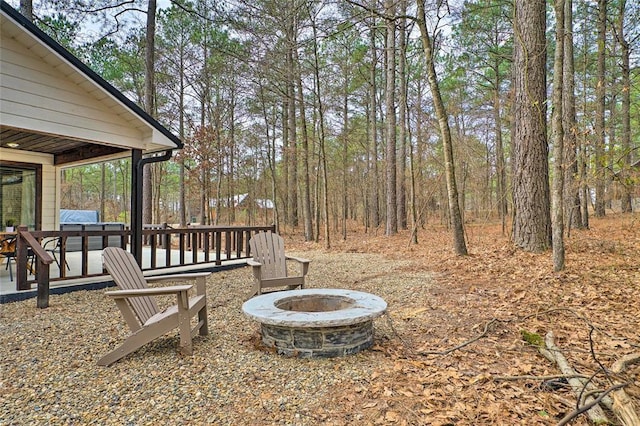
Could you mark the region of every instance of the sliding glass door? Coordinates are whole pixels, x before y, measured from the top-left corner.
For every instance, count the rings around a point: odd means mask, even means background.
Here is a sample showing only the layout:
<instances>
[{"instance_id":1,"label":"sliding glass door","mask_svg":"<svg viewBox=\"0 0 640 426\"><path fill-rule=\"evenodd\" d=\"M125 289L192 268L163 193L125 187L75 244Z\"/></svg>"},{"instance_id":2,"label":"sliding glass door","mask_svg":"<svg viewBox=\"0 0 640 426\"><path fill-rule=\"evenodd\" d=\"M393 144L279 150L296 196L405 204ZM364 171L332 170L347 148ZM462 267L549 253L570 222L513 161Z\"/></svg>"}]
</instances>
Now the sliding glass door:
<instances>
[{"instance_id":1,"label":"sliding glass door","mask_svg":"<svg viewBox=\"0 0 640 426\"><path fill-rule=\"evenodd\" d=\"M42 172L42 166L37 164L0 161L0 222L3 232L7 227L25 225L31 230L41 230Z\"/></svg>"}]
</instances>

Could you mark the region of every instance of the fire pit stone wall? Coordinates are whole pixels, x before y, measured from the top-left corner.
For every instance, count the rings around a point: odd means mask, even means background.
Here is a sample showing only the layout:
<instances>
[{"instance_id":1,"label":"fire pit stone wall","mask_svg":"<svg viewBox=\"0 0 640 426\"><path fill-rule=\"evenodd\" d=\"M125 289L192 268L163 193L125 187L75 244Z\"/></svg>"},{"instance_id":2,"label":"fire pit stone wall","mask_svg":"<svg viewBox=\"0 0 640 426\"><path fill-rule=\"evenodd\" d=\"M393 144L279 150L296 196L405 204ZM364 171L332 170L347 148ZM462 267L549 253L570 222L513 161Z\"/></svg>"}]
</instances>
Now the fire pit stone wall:
<instances>
[{"instance_id":1,"label":"fire pit stone wall","mask_svg":"<svg viewBox=\"0 0 640 426\"><path fill-rule=\"evenodd\" d=\"M263 324L261 328L262 340L266 346L275 348L278 353L289 356L306 357L333 357L349 355L356 353L371 346L373 342L373 328L372 321L365 322L337 327L326 327L294 328Z\"/></svg>"},{"instance_id":2,"label":"fire pit stone wall","mask_svg":"<svg viewBox=\"0 0 640 426\"><path fill-rule=\"evenodd\" d=\"M261 326L262 342L268 347L273 348L280 354L304 358L318 357L325 358L354 354L373 345L373 319L383 314L387 308L387 303L377 296L359 290L326 289L308 289L266 293L248 300L241 306L246 316L259 322Z\"/></svg>"},{"instance_id":3,"label":"fire pit stone wall","mask_svg":"<svg viewBox=\"0 0 640 426\"><path fill-rule=\"evenodd\" d=\"M305 289L263 294L253 298L243 304L244 313L261 324L261 334L263 343L268 347L273 348L280 354L299 357L333 357L354 354L373 345L373 319L383 314L387 307L386 302L377 296L363 292L339 289Z\"/></svg>"}]
</instances>

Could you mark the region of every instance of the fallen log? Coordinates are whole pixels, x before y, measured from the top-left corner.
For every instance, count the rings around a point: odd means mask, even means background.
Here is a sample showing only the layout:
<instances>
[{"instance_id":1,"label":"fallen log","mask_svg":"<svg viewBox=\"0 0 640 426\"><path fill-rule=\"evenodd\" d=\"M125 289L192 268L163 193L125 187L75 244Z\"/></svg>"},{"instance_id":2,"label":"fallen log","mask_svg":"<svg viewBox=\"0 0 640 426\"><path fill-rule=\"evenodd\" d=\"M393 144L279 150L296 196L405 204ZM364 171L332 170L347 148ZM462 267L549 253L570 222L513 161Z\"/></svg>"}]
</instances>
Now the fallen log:
<instances>
[{"instance_id":1,"label":"fallen log","mask_svg":"<svg viewBox=\"0 0 640 426\"><path fill-rule=\"evenodd\" d=\"M623 426L633 426L640 425L640 417L634 406L634 402L625 391L624 388L613 390L612 394L613 404L611 408L614 413ZM612 364L611 371L616 374L620 374L626 369L628 365L640 362L640 353L626 355Z\"/></svg>"},{"instance_id":2,"label":"fallen log","mask_svg":"<svg viewBox=\"0 0 640 426\"><path fill-rule=\"evenodd\" d=\"M540 353L546 358L557 365L562 373L567 376L576 376L577 372L570 366L566 358L555 344L554 339L553 332L549 331L545 337L545 344L538 347ZM591 422L595 424L611 424L603 409L599 404L601 399L595 398L590 395L588 395L577 402L579 406L591 406L586 412ZM567 380L579 400L585 393L585 391L591 390L589 384L583 379L575 377L570 377ZM576 415L581 413L583 411L577 411Z\"/></svg>"}]
</instances>

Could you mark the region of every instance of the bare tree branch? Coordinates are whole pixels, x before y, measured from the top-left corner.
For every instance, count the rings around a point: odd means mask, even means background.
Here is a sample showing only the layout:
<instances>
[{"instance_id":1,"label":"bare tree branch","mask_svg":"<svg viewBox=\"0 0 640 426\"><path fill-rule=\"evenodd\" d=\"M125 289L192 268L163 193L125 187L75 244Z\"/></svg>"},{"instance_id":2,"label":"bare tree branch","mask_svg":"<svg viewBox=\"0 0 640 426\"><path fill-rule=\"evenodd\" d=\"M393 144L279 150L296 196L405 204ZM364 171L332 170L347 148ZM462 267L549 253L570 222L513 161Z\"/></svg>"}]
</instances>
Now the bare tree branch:
<instances>
[{"instance_id":1,"label":"bare tree branch","mask_svg":"<svg viewBox=\"0 0 640 426\"><path fill-rule=\"evenodd\" d=\"M441 351L419 351L418 354L421 355L436 355L443 356L460 349L473 343L479 340L487 335L489 330L490 326L496 322L498 322L501 320L494 318L488 322L485 326L483 332L477 336L458 345L449 349Z\"/></svg>"},{"instance_id":2,"label":"bare tree branch","mask_svg":"<svg viewBox=\"0 0 640 426\"><path fill-rule=\"evenodd\" d=\"M613 386L602 392L598 397L594 399L590 402L580 407L572 412L567 414L556 426L562 426L567 425L570 421L574 419L581 414L587 411L598 404L610 393L618 389L620 389L630 384L632 382L628 382Z\"/></svg>"}]
</instances>

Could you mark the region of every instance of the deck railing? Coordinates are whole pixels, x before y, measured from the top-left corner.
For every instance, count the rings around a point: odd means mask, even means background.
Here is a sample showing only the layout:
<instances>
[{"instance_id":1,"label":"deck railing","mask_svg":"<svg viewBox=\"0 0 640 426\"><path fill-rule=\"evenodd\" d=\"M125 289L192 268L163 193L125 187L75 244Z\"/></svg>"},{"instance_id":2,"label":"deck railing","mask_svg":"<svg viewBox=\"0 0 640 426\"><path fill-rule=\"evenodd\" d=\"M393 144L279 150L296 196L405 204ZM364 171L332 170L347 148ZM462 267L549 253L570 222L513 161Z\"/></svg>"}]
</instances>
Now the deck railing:
<instances>
[{"instance_id":1,"label":"deck railing","mask_svg":"<svg viewBox=\"0 0 640 426\"><path fill-rule=\"evenodd\" d=\"M226 260L250 258L249 240L253 234L262 231L275 231L275 226L270 226L191 226L187 228L156 228L143 230L143 238L148 248L142 256L150 256L149 262L143 262L143 270L151 270L184 266L194 266L212 263L220 265ZM115 245L127 249L131 234L131 230L104 230L101 231L24 231L42 245L49 239L60 238L60 242L54 252L60 265L59 277L50 277L49 281L56 281L105 275L104 269L98 273L89 271L90 252L94 249L96 239L102 239L102 248ZM23 273L16 273L16 290L30 290L33 283L38 282L37 275L26 274L28 263L27 248L24 242L19 239L16 260L16 269ZM70 260L66 246L67 240L74 237L81 239L79 260L74 256L74 267L69 270L65 266ZM38 263L37 267L50 267ZM78 260L81 268L76 267ZM89 244L91 238L92 245L91 250Z\"/></svg>"}]
</instances>

